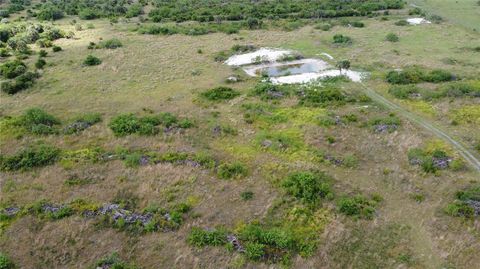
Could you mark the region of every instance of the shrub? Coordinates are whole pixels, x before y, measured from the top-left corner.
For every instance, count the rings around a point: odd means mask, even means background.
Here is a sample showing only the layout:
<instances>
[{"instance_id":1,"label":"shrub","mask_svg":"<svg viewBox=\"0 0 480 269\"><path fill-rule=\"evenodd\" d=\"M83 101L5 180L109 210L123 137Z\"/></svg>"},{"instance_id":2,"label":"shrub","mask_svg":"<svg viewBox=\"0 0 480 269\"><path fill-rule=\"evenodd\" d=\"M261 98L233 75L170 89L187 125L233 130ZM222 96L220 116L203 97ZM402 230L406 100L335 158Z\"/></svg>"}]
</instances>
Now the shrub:
<instances>
[{"instance_id":1,"label":"shrub","mask_svg":"<svg viewBox=\"0 0 480 269\"><path fill-rule=\"evenodd\" d=\"M0 66L0 72L3 77L7 79L12 79L21 75L25 73L27 69L26 65L21 61L19 60L14 60L6 62Z\"/></svg>"},{"instance_id":2,"label":"shrub","mask_svg":"<svg viewBox=\"0 0 480 269\"><path fill-rule=\"evenodd\" d=\"M242 199L243 200L245 201L253 199L254 195L255 194L251 191L244 191L246 192L242 192L240 195Z\"/></svg>"},{"instance_id":3,"label":"shrub","mask_svg":"<svg viewBox=\"0 0 480 269\"><path fill-rule=\"evenodd\" d=\"M14 94L18 92L26 89L30 87L34 84L35 79L39 77L38 73L31 72L27 72L17 77L12 81L4 81L1 85L2 91L8 94Z\"/></svg>"},{"instance_id":4,"label":"shrub","mask_svg":"<svg viewBox=\"0 0 480 269\"><path fill-rule=\"evenodd\" d=\"M245 177L246 176L248 172L247 168L243 164L238 162L233 162L235 163L227 163L221 164L218 168L218 176L222 179L228 179Z\"/></svg>"},{"instance_id":5,"label":"shrub","mask_svg":"<svg viewBox=\"0 0 480 269\"><path fill-rule=\"evenodd\" d=\"M24 127L28 131L32 133L39 134L50 134L56 131L52 128L56 125L60 124L59 120L53 116L38 108L31 108L26 111L23 115L19 117L17 122L14 123L18 126Z\"/></svg>"},{"instance_id":6,"label":"shrub","mask_svg":"<svg viewBox=\"0 0 480 269\"><path fill-rule=\"evenodd\" d=\"M99 42L98 47L98 48L107 49L114 49L122 47L123 45L119 39L115 38L111 39L110 39L103 41Z\"/></svg>"},{"instance_id":7,"label":"shrub","mask_svg":"<svg viewBox=\"0 0 480 269\"><path fill-rule=\"evenodd\" d=\"M254 88L251 93L253 95L260 96L262 100L271 100L280 99L282 98L290 95L292 89L290 86L286 85L275 85L270 82L259 82Z\"/></svg>"},{"instance_id":8,"label":"shrub","mask_svg":"<svg viewBox=\"0 0 480 269\"><path fill-rule=\"evenodd\" d=\"M237 91L227 87L218 87L206 91L202 93L201 94L202 97L206 99L211 101L230 100L240 95L241 94Z\"/></svg>"},{"instance_id":9,"label":"shrub","mask_svg":"<svg viewBox=\"0 0 480 269\"><path fill-rule=\"evenodd\" d=\"M14 263L7 257L4 253L0 252L0 269L14 269L15 267Z\"/></svg>"},{"instance_id":10,"label":"shrub","mask_svg":"<svg viewBox=\"0 0 480 269\"><path fill-rule=\"evenodd\" d=\"M388 92L395 97L401 99L408 99L410 98L412 94L418 94L420 91L421 90L417 87L413 85L401 85L397 86L394 86L389 88Z\"/></svg>"},{"instance_id":11,"label":"shrub","mask_svg":"<svg viewBox=\"0 0 480 269\"><path fill-rule=\"evenodd\" d=\"M78 14L81 19L88 20L96 19L100 15L93 9L87 8L83 8Z\"/></svg>"},{"instance_id":12,"label":"shrub","mask_svg":"<svg viewBox=\"0 0 480 269\"><path fill-rule=\"evenodd\" d=\"M369 199L361 195L357 195L352 197L345 197L341 198L338 202L338 207L340 212L348 216L352 216L369 219L373 218L375 212L375 208L378 202L372 199Z\"/></svg>"},{"instance_id":13,"label":"shrub","mask_svg":"<svg viewBox=\"0 0 480 269\"><path fill-rule=\"evenodd\" d=\"M100 59L92 55L88 55L84 61L83 64L87 66L92 66L99 65L103 62Z\"/></svg>"},{"instance_id":14,"label":"shrub","mask_svg":"<svg viewBox=\"0 0 480 269\"><path fill-rule=\"evenodd\" d=\"M265 254L265 245L258 243L250 243L250 242L245 245L245 254L248 259L258 261L256 260L260 260Z\"/></svg>"},{"instance_id":15,"label":"shrub","mask_svg":"<svg viewBox=\"0 0 480 269\"><path fill-rule=\"evenodd\" d=\"M39 58L35 63L35 67L38 69L43 69L46 64L47 64L45 60L41 58Z\"/></svg>"},{"instance_id":16,"label":"shrub","mask_svg":"<svg viewBox=\"0 0 480 269\"><path fill-rule=\"evenodd\" d=\"M138 267L132 264L127 263L121 260L118 254L117 253L113 253L113 254L98 261L94 264L95 265L89 268L92 269L101 268L122 269L138 269Z\"/></svg>"},{"instance_id":17,"label":"shrub","mask_svg":"<svg viewBox=\"0 0 480 269\"><path fill-rule=\"evenodd\" d=\"M400 26L407 26L409 23L405 20L400 20L396 22L395 21L395 25Z\"/></svg>"},{"instance_id":18,"label":"shrub","mask_svg":"<svg viewBox=\"0 0 480 269\"><path fill-rule=\"evenodd\" d=\"M56 45L52 46L52 51L54 52L58 52L62 51L62 48L59 46Z\"/></svg>"},{"instance_id":19,"label":"shrub","mask_svg":"<svg viewBox=\"0 0 480 269\"><path fill-rule=\"evenodd\" d=\"M331 178L324 173L300 172L289 175L283 182L282 185L288 194L293 196L305 203L313 205L318 203L321 199L333 196L330 184Z\"/></svg>"},{"instance_id":20,"label":"shrub","mask_svg":"<svg viewBox=\"0 0 480 269\"><path fill-rule=\"evenodd\" d=\"M47 145L43 144L38 145L30 146L11 156L6 156L0 155L0 170L5 171L28 170L37 167L49 165L54 163L58 159L60 152L60 150L52 146Z\"/></svg>"},{"instance_id":21,"label":"shrub","mask_svg":"<svg viewBox=\"0 0 480 269\"><path fill-rule=\"evenodd\" d=\"M392 42L397 42L399 41L399 37L395 34L393 33L389 33L388 35L387 33L386 39L387 41Z\"/></svg>"},{"instance_id":22,"label":"shrub","mask_svg":"<svg viewBox=\"0 0 480 269\"><path fill-rule=\"evenodd\" d=\"M219 246L223 245L227 243L227 234L225 230L221 229L215 229L210 231L196 227L193 227L190 232L188 236L187 240L189 244L197 247L212 246Z\"/></svg>"},{"instance_id":23,"label":"shrub","mask_svg":"<svg viewBox=\"0 0 480 269\"><path fill-rule=\"evenodd\" d=\"M48 54L48 52L42 49L42 50L39 51L39 57L46 57Z\"/></svg>"},{"instance_id":24,"label":"shrub","mask_svg":"<svg viewBox=\"0 0 480 269\"><path fill-rule=\"evenodd\" d=\"M142 14L143 14L143 6L139 3L135 4L130 5L125 15L126 18L130 18L138 16Z\"/></svg>"},{"instance_id":25,"label":"shrub","mask_svg":"<svg viewBox=\"0 0 480 269\"><path fill-rule=\"evenodd\" d=\"M351 23L352 26L357 28L361 28L365 27L365 24L363 22L357 21L355 21Z\"/></svg>"},{"instance_id":26,"label":"shrub","mask_svg":"<svg viewBox=\"0 0 480 269\"><path fill-rule=\"evenodd\" d=\"M401 71L391 71L387 73L386 79L388 83L395 84L412 84L422 82L428 82L437 83L450 81L455 79L455 77L452 73L442 70L437 69L429 71L425 71L425 70L417 66L412 66L405 69Z\"/></svg>"},{"instance_id":27,"label":"shrub","mask_svg":"<svg viewBox=\"0 0 480 269\"><path fill-rule=\"evenodd\" d=\"M341 34L337 34L333 36L333 43L336 44L350 44L352 43L352 39L349 37Z\"/></svg>"},{"instance_id":28,"label":"shrub","mask_svg":"<svg viewBox=\"0 0 480 269\"><path fill-rule=\"evenodd\" d=\"M123 136L136 133L139 132L140 128L141 128L141 124L139 120L135 115L131 114L124 114L114 117L110 122L109 126L116 136ZM154 127L153 124L152 127Z\"/></svg>"},{"instance_id":29,"label":"shrub","mask_svg":"<svg viewBox=\"0 0 480 269\"><path fill-rule=\"evenodd\" d=\"M90 114L85 114L81 116L77 117L69 124L64 128L64 133L67 134L71 134L78 133L101 121L101 117L100 114L96 113L88 113Z\"/></svg>"},{"instance_id":30,"label":"shrub","mask_svg":"<svg viewBox=\"0 0 480 269\"><path fill-rule=\"evenodd\" d=\"M328 86L329 87L310 87L304 90L300 98L299 104L301 105L317 107L320 106L324 106L332 104L333 105L340 105L345 103L346 97L344 93L337 88Z\"/></svg>"},{"instance_id":31,"label":"shrub","mask_svg":"<svg viewBox=\"0 0 480 269\"><path fill-rule=\"evenodd\" d=\"M63 18L64 14L63 13L59 8L52 4L46 4L42 5L36 17L40 20L52 20L50 21L57 20Z\"/></svg>"}]
</instances>

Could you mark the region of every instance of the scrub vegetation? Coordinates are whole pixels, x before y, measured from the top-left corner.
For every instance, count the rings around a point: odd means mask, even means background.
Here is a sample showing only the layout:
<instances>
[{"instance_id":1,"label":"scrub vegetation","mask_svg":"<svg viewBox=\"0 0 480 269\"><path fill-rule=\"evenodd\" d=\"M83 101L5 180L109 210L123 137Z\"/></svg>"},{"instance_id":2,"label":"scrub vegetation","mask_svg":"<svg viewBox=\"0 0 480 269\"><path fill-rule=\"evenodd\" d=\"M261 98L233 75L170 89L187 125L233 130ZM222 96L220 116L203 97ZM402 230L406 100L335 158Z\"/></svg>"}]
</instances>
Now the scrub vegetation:
<instances>
[{"instance_id":1,"label":"scrub vegetation","mask_svg":"<svg viewBox=\"0 0 480 269\"><path fill-rule=\"evenodd\" d=\"M478 224L480 213L480 179L470 156L480 158L480 83L479 32L476 0L454 1L363 0L359 1L314 0L199 0L187 1L141 0L125 1L103 0L9 0L0 2L0 269L27 268L460 268L480 268ZM278 65L315 59L324 61L331 76L305 84L280 84L263 69L272 60L265 56L251 59L258 76L249 76L242 67L224 64L231 56L254 52L263 48L289 50L293 53L278 56ZM408 18L425 17L431 24L409 25ZM294 65L277 72L295 75L301 67ZM428 127L433 125L452 139L439 136ZM361 82L349 80L355 72L362 72Z\"/></svg>"}]
</instances>

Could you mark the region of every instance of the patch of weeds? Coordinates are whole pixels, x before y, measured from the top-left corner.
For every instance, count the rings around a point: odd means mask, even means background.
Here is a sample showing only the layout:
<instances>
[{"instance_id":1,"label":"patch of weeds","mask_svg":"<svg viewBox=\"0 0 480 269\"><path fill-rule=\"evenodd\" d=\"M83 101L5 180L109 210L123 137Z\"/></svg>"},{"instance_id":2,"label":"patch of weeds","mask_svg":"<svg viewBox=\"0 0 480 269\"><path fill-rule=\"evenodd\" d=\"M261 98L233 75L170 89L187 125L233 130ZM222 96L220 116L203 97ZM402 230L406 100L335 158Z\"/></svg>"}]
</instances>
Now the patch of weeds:
<instances>
[{"instance_id":1,"label":"patch of weeds","mask_svg":"<svg viewBox=\"0 0 480 269\"><path fill-rule=\"evenodd\" d=\"M399 41L399 39L398 35L397 35L393 33L388 33L390 34L387 34L385 39L390 42L393 42L394 43Z\"/></svg>"},{"instance_id":2,"label":"patch of weeds","mask_svg":"<svg viewBox=\"0 0 480 269\"><path fill-rule=\"evenodd\" d=\"M333 198L333 193L331 188L331 184L332 178L326 174L322 172L298 172L290 175L282 182L282 186L288 194L298 199L302 202L309 205L317 205L321 200L326 198L329 199Z\"/></svg>"},{"instance_id":3,"label":"patch of weeds","mask_svg":"<svg viewBox=\"0 0 480 269\"><path fill-rule=\"evenodd\" d=\"M456 79L455 75L447 71L439 69L430 70L426 70L418 66L412 66L404 69L400 71L391 71L387 73L386 77L386 81L392 84L413 84L423 82L430 82L435 83L446 82L451 81Z\"/></svg>"},{"instance_id":4,"label":"patch of weeds","mask_svg":"<svg viewBox=\"0 0 480 269\"><path fill-rule=\"evenodd\" d=\"M77 134L101 121L101 115L98 113L88 113L90 114L85 114L77 117L73 119L73 121L64 128L63 131L66 134Z\"/></svg>"},{"instance_id":5,"label":"patch of weeds","mask_svg":"<svg viewBox=\"0 0 480 269\"><path fill-rule=\"evenodd\" d=\"M277 151L282 152L294 152L300 150L304 145L303 136L298 130L294 129L286 129L288 130L274 131L263 131L258 134L255 139L257 146L269 150Z\"/></svg>"},{"instance_id":6,"label":"patch of weeds","mask_svg":"<svg viewBox=\"0 0 480 269\"><path fill-rule=\"evenodd\" d=\"M231 88L225 87L218 87L206 91L201 93L200 96L205 99L211 101L217 101L230 100L235 98L239 96L240 94L241 93Z\"/></svg>"},{"instance_id":7,"label":"patch of weeds","mask_svg":"<svg viewBox=\"0 0 480 269\"><path fill-rule=\"evenodd\" d=\"M118 269L136 269L140 268L136 266L136 265L125 262L119 257L118 253L115 252L109 256L102 259L96 262L93 266L89 267L89 269L107 268Z\"/></svg>"},{"instance_id":8,"label":"patch of weeds","mask_svg":"<svg viewBox=\"0 0 480 269\"><path fill-rule=\"evenodd\" d=\"M16 267L12 260L5 254L1 252L0 253L0 269L12 269L16 268Z\"/></svg>"},{"instance_id":9,"label":"patch of weeds","mask_svg":"<svg viewBox=\"0 0 480 269\"><path fill-rule=\"evenodd\" d=\"M119 48L123 46L122 42L119 39L115 38L111 38L113 39L104 40L100 42L99 43L96 48L101 49L114 49Z\"/></svg>"},{"instance_id":10,"label":"patch of weeds","mask_svg":"<svg viewBox=\"0 0 480 269\"><path fill-rule=\"evenodd\" d=\"M189 120L185 122L185 119L180 120L174 115L170 113L166 112L167 113L161 113L157 115L149 116L139 117L133 114L122 114L115 117L110 121L109 126L110 128L116 136L124 136L132 134L147 135L153 135L158 134L160 130L157 126L162 125L168 128L189 128L193 126L193 122Z\"/></svg>"},{"instance_id":11,"label":"patch of weeds","mask_svg":"<svg viewBox=\"0 0 480 269\"><path fill-rule=\"evenodd\" d=\"M268 125L286 122L288 121L288 118L284 115L274 112L279 111L273 105L261 103L248 103L246 104L242 104L242 110L244 110L243 116L246 123L251 124L257 122Z\"/></svg>"},{"instance_id":12,"label":"patch of weeds","mask_svg":"<svg viewBox=\"0 0 480 269\"><path fill-rule=\"evenodd\" d=\"M193 227L188 235L187 240L189 244L197 247L214 246L221 246L227 244L227 231L222 228L207 230L196 227Z\"/></svg>"},{"instance_id":13,"label":"patch of weeds","mask_svg":"<svg viewBox=\"0 0 480 269\"><path fill-rule=\"evenodd\" d=\"M50 203L45 200L41 200L25 207L25 211L40 218L44 218L52 220L58 220L72 215L76 212L68 205L57 205Z\"/></svg>"},{"instance_id":14,"label":"patch of weeds","mask_svg":"<svg viewBox=\"0 0 480 269\"><path fill-rule=\"evenodd\" d=\"M454 157L449 156L445 150L440 148L413 148L408 151L408 160L411 165L417 165L421 166L422 170L427 173L435 173L439 170L443 169L452 168ZM455 164L455 170L461 169L465 165L461 162Z\"/></svg>"},{"instance_id":15,"label":"patch of weeds","mask_svg":"<svg viewBox=\"0 0 480 269\"><path fill-rule=\"evenodd\" d=\"M480 215L480 185L476 184L463 190L459 191L455 194L456 199L445 208L445 212L449 215L457 217L463 217L469 219L471 219L479 215Z\"/></svg>"},{"instance_id":16,"label":"patch of weeds","mask_svg":"<svg viewBox=\"0 0 480 269\"><path fill-rule=\"evenodd\" d=\"M345 104L347 100L347 96L339 89L335 87L331 86L324 87L322 86L311 86L301 90L299 93L299 105L315 107L324 107L332 105L341 105Z\"/></svg>"},{"instance_id":17,"label":"patch of weeds","mask_svg":"<svg viewBox=\"0 0 480 269\"><path fill-rule=\"evenodd\" d=\"M378 118L373 119L368 122L368 125L372 128L374 132L379 133L389 132L389 133L393 132L398 129L401 124L401 123L400 119L396 116L392 114L391 113L388 117Z\"/></svg>"},{"instance_id":18,"label":"patch of weeds","mask_svg":"<svg viewBox=\"0 0 480 269\"><path fill-rule=\"evenodd\" d=\"M450 116L451 119L458 124L467 124L476 125L476 126L480 125L480 106L475 104L471 105L465 105L458 109L452 111Z\"/></svg>"},{"instance_id":19,"label":"patch of weeds","mask_svg":"<svg viewBox=\"0 0 480 269\"><path fill-rule=\"evenodd\" d=\"M28 133L38 135L43 135L54 134L58 132L56 127L61 123L57 118L38 108L32 108L27 110L21 115L17 117L8 118L5 123L6 124L5 129L19 129L15 132L19 134L24 133Z\"/></svg>"},{"instance_id":20,"label":"patch of weeds","mask_svg":"<svg viewBox=\"0 0 480 269\"><path fill-rule=\"evenodd\" d=\"M425 201L426 197L424 193L420 193L416 192L418 193L412 193L410 194L410 198L417 202L418 203L423 203L421 202Z\"/></svg>"},{"instance_id":21,"label":"patch of weeds","mask_svg":"<svg viewBox=\"0 0 480 269\"><path fill-rule=\"evenodd\" d=\"M247 167L243 164L239 162L235 162L231 163L226 163L219 165L217 173L220 178L223 179L234 179L241 178L247 176L248 172L248 171Z\"/></svg>"},{"instance_id":22,"label":"patch of weeds","mask_svg":"<svg viewBox=\"0 0 480 269\"><path fill-rule=\"evenodd\" d=\"M213 131L214 135L227 135L236 136L238 133L237 129L227 124L219 124L214 127L213 126Z\"/></svg>"},{"instance_id":23,"label":"patch of weeds","mask_svg":"<svg viewBox=\"0 0 480 269\"><path fill-rule=\"evenodd\" d=\"M375 196L368 198L362 195L355 195L353 196L347 196L340 198L337 204L339 212L351 217L366 219L371 219L374 217L378 203L382 200L379 196Z\"/></svg>"},{"instance_id":24,"label":"patch of weeds","mask_svg":"<svg viewBox=\"0 0 480 269\"><path fill-rule=\"evenodd\" d=\"M245 191L241 193L240 192L240 197L245 201L253 199L254 195L255 194L251 191Z\"/></svg>"},{"instance_id":25,"label":"patch of weeds","mask_svg":"<svg viewBox=\"0 0 480 269\"><path fill-rule=\"evenodd\" d=\"M102 157L105 152L99 147L95 147L91 148L87 148L76 150L67 150L62 152L60 159L60 164L65 168L71 168L76 165L86 163L96 163L102 160Z\"/></svg>"},{"instance_id":26,"label":"patch of weeds","mask_svg":"<svg viewBox=\"0 0 480 269\"><path fill-rule=\"evenodd\" d=\"M277 100L282 98L287 97L293 92L293 90L292 86L288 85L275 85L270 82L259 82L254 88L251 92L251 95L258 96L263 100Z\"/></svg>"},{"instance_id":27,"label":"patch of weeds","mask_svg":"<svg viewBox=\"0 0 480 269\"><path fill-rule=\"evenodd\" d=\"M58 160L61 151L57 148L46 144L37 144L25 148L13 155L9 156L0 155L0 171L15 171L20 170L22 171L32 169L38 167L46 166L54 163Z\"/></svg>"}]
</instances>

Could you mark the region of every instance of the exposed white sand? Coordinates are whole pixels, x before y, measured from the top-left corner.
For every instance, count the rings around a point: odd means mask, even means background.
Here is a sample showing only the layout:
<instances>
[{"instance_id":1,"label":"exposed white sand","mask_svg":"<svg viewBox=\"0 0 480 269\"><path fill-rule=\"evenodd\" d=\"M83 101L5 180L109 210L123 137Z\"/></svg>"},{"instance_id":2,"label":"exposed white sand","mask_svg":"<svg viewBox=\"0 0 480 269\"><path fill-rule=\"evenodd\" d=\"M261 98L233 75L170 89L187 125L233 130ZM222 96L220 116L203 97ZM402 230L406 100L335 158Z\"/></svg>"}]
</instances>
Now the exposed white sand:
<instances>
[{"instance_id":1,"label":"exposed white sand","mask_svg":"<svg viewBox=\"0 0 480 269\"><path fill-rule=\"evenodd\" d=\"M429 24L431 23L431 22L423 18L410 18L406 20L410 25Z\"/></svg>"},{"instance_id":2,"label":"exposed white sand","mask_svg":"<svg viewBox=\"0 0 480 269\"><path fill-rule=\"evenodd\" d=\"M257 71L266 68L272 67L276 67L288 65L307 64L311 64L315 65L318 70L324 70L328 68L329 68L329 64L319 59L300 59L302 60L297 60L286 62L278 62L249 66L245 67L244 70L248 75L253 76L258 76Z\"/></svg>"},{"instance_id":3,"label":"exposed white sand","mask_svg":"<svg viewBox=\"0 0 480 269\"><path fill-rule=\"evenodd\" d=\"M264 61L275 62L286 54L291 54L293 51L286 50L282 50L267 48L262 48L254 52L244 54L236 55L231 56L225 63L228 65L235 66L247 65L255 63L255 60L259 57Z\"/></svg>"},{"instance_id":4,"label":"exposed white sand","mask_svg":"<svg viewBox=\"0 0 480 269\"><path fill-rule=\"evenodd\" d=\"M312 82L312 81L328 77L334 77L342 75L346 76L350 79L355 82L360 82L365 74L361 72L353 71L349 70L340 72L339 70L328 70L318 73L307 73L295 75L279 77L271 78L271 82L274 84L296 84Z\"/></svg>"},{"instance_id":5,"label":"exposed white sand","mask_svg":"<svg viewBox=\"0 0 480 269\"><path fill-rule=\"evenodd\" d=\"M331 60L334 60L334 57L327 53L324 52L319 55L324 55L325 56Z\"/></svg>"}]
</instances>

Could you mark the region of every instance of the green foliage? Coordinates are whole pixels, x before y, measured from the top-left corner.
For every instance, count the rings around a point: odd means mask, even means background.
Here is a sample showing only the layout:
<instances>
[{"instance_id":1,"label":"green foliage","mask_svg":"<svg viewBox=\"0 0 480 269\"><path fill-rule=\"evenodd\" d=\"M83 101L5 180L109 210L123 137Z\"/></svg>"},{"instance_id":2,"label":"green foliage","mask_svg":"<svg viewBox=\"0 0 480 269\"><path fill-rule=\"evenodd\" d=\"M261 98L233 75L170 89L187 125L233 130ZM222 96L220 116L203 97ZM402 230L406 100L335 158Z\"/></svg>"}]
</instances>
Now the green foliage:
<instances>
[{"instance_id":1,"label":"green foliage","mask_svg":"<svg viewBox=\"0 0 480 269\"><path fill-rule=\"evenodd\" d=\"M379 128L382 126L385 126L387 131L390 132L396 131L398 127L401 126L401 119L396 116L392 114L387 117L375 118L369 121L367 124L377 132L381 132L383 130Z\"/></svg>"},{"instance_id":2,"label":"green foliage","mask_svg":"<svg viewBox=\"0 0 480 269\"><path fill-rule=\"evenodd\" d=\"M49 3L42 5L38 12L35 16L40 20L46 20L51 21L60 19L64 17L64 15L63 11L58 8L57 6L50 3Z\"/></svg>"},{"instance_id":3,"label":"green foliage","mask_svg":"<svg viewBox=\"0 0 480 269\"><path fill-rule=\"evenodd\" d=\"M265 245L260 243L256 243L248 242L245 246L245 254L248 259L256 261L260 260L265 254Z\"/></svg>"},{"instance_id":4,"label":"green foliage","mask_svg":"<svg viewBox=\"0 0 480 269\"><path fill-rule=\"evenodd\" d=\"M252 95L258 96L263 100L274 100L283 98L289 96L293 90L291 86L287 85L275 85L270 82L259 82L254 88L251 92Z\"/></svg>"},{"instance_id":5,"label":"green foliage","mask_svg":"<svg viewBox=\"0 0 480 269\"><path fill-rule=\"evenodd\" d=\"M220 229L207 230L196 227L193 227L188 235L187 240L189 244L197 247L212 246L221 246L227 243L227 233L224 229L218 228Z\"/></svg>"},{"instance_id":6,"label":"green foliage","mask_svg":"<svg viewBox=\"0 0 480 269\"><path fill-rule=\"evenodd\" d=\"M35 67L38 69L43 69L44 67L47 63L44 59L40 58L35 62Z\"/></svg>"},{"instance_id":7,"label":"green foliage","mask_svg":"<svg viewBox=\"0 0 480 269\"><path fill-rule=\"evenodd\" d=\"M352 39L349 37L345 35L339 34L337 34L333 36L333 43L336 44L341 44L345 45L350 44L352 43Z\"/></svg>"},{"instance_id":8,"label":"green foliage","mask_svg":"<svg viewBox=\"0 0 480 269\"><path fill-rule=\"evenodd\" d=\"M98 113L88 113L77 117L73 119L73 121L64 128L64 133L67 134L77 134L86 129L97 123L101 122L102 119L100 114Z\"/></svg>"},{"instance_id":9,"label":"green foliage","mask_svg":"<svg viewBox=\"0 0 480 269\"><path fill-rule=\"evenodd\" d=\"M202 97L208 100L213 101L230 100L240 95L241 94L237 91L233 89L226 87L218 87L206 91L201 93L201 97Z\"/></svg>"},{"instance_id":10,"label":"green foliage","mask_svg":"<svg viewBox=\"0 0 480 269\"><path fill-rule=\"evenodd\" d=\"M106 40L99 42L97 48L104 49L114 49L119 48L123 46L122 42L118 39L117 38L114 38Z\"/></svg>"},{"instance_id":11,"label":"green foliage","mask_svg":"<svg viewBox=\"0 0 480 269\"><path fill-rule=\"evenodd\" d=\"M13 80L9 81L5 81L1 83L1 87L2 91L8 94L14 94L26 89L32 86L37 78L39 77L39 73L29 72L25 72L17 77Z\"/></svg>"},{"instance_id":12,"label":"green foliage","mask_svg":"<svg viewBox=\"0 0 480 269\"><path fill-rule=\"evenodd\" d=\"M98 261L92 266L89 268L94 269L101 268L122 269L137 269L140 267L138 267L133 264L127 263L122 260L119 256L118 253L114 252L113 254Z\"/></svg>"},{"instance_id":13,"label":"green foliage","mask_svg":"<svg viewBox=\"0 0 480 269\"><path fill-rule=\"evenodd\" d=\"M441 149L437 149L429 151L421 148L413 148L408 151L408 159L411 165L417 165L421 166L422 170L427 173L434 173L441 169L453 168L452 165L453 158L449 157L445 151Z\"/></svg>"},{"instance_id":14,"label":"green foliage","mask_svg":"<svg viewBox=\"0 0 480 269\"><path fill-rule=\"evenodd\" d=\"M27 69L27 67L25 63L24 63L20 60L11 60L13 61L8 61L4 63L0 66L0 74L6 79L12 79L17 77L25 73Z\"/></svg>"},{"instance_id":15,"label":"green foliage","mask_svg":"<svg viewBox=\"0 0 480 269\"><path fill-rule=\"evenodd\" d=\"M245 201L253 199L254 195L255 194L251 191L245 191L241 193L240 192L240 197Z\"/></svg>"},{"instance_id":16,"label":"green foliage","mask_svg":"<svg viewBox=\"0 0 480 269\"><path fill-rule=\"evenodd\" d=\"M331 188L331 178L323 172L311 173L313 172L298 172L290 175L282 182L282 186L288 194L293 196L301 201L306 204L315 205L319 203L322 199L327 198L331 198L333 195Z\"/></svg>"},{"instance_id":17,"label":"green foliage","mask_svg":"<svg viewBox=\"0 0 480 269\"><path fill-rule=\"evenodd\" d=\"M53 47L52 45L52 51L54 52L58 52L62 51L62 48L59 46L54 45Z\"/></svg>"},{"instance_id":18,"label":"green foliage","mask_svg":"<svg viewBox=\"0 0 480 269\"><path fill-rule=\"evenodd\" d=\"M371 219L374 217L375 212L377 204L378 206L379 199L370 199L362 195L357 195L349 197L343 197L339 200L337 205L340 212L348 216L352 216L360 218Z\"/></svg>"},{"instance_id":19,"label":"green foliage","mask_svg":"<svg viewBox=\"0 0 480 269\"><path fill-rule=\"evenodd\" d=\"M401 99L410 99L413 94L417 94L420 93L420 89L417 86L413 85L397 85L389 88L388 92L395 97Z\"/></svg>"},{"instance_id":20,"label":"green foliage","mask_svg":"<svg viewBox=\"0 0 480 269\"><path fill-rule=\"evenodd\" d=\"M320 107L324 107L330 105L340 105L345 104L346 100L346 95L339 89L335 87L331 86L311 86L305 89L304 89L300 96L299 104L305 106Z\"/></svg>"},{"instance_id":21,"label":"green foliage","mask_svg":"<svg viewBox=\"0 0 480 269\"><path fill-rule=\"evenodd\" d=\"M87 66L92 66L99 65L103 62L100 59L92 55L88 55L84 61L83 64Z\"/></svg>"},{"instance_id":22,"label":"green foliage","mask_svg":"<svg viewBox=\"0 0 480 269\"><path fill-rule=\"evenodd\" d=\"M239 162L235 162L231 163L226 163L219 165L218 170L218 176L222 179L234 179L244 177L248 174L248 171L245 165Z\"/></svg>"},{"instance_id":23,"label":"green foliage","mask_svg":"<svg viewBox=\"0 0 480 269\"><path fill-rule=\"evenodd\" d=\"M14 269L15 267L14 263L13 263L7 255L1 252L0 253L0 269Z\"/></svg>"},{"instance_id":24,"label":"green foliage","mask_svg":"<svg viewBox=\"0 0 480 269\"><path fill-rule=\"evenodd\" d=\"M408 21L404 20L400 20L396 22L395 21L395 25L400 26L405 26L409 25Z\"/></svg>"},{"instance_id":25,"label":"green foliage","mask_svg":"<svg viewBox=\"0 0 480 269\"><path fill-rule=\"evenodd\" d=\"M154 116L138 117L133 114L122 114L115 117L110 121L109 126L116 136L124 136L132 134L149 135L153 135L158 134L159 130L157 126L161 124L163 119L169 124L173 121L173 117L169 116L172 114L163 114L163 116L153 117Z\"/></svg>"},{"instance_id":26,"label":"green foliage","mask_svg":"<svg viewBox=\"0 0 480 269\"><path fill-rule=\"evenodd\" d=\"M39 108L32 108L27 110L20 116L14 120L13 125L24 128L28 132L33 134L42 135L53 134L57 131L55 127L57 125L61 122L55 117Z\"/></svg>"},{"instance_id":27,"label":"green foliage","mask_svg":"<svg viewBox=\"0 0 480 269\"><path fill-rule=\"evenodd\" d=\"M135 4L134 4L129 7L125 15L126 18L131 18L136 17L143 14L144 13L143 8L143 6L139 3Z\"/></svg>"},{"instance_id":28,"label":"green foliage","mask_svg":"<svg viewBox=\"0 0 480 269\"><path fill-rule=\"evenodd\" d=\"M393 33L389 33L388 35L387 33L386 39L387 41L392 42L397 42L399 41L399 37L395 34Z\"/></svg>"},{"instance_id":29,"label":"green foliage","mask_svg":"<svg viewBox=\"0 0 480 269\"><path fill-rule=\"evenodd\" d=\"M411 66L413 67L408 67L403 70L399 71L391 71L387 73L386 78L387 82L394 84L413 84L421 82L428 82L437 83L450 81L455 79L454 75L446 71L438 69L427 71L417 66Z\"/></svg>"},{"instance_id":30,"label":"green foliage","mask_svg":"<svg viewBox=\"0 0 480 269\"><path fill-rule=\"evenodd\" d=\"M58 158L60 154L60 150L52 146L44 144L40 144L38 145L34 145L27 147L13 155L9 156L0 155L0 170L5 171L28 170L33 168L38 167L49 165L54 163Z\"/></svg>"},{"instance_id":31,"label":"green foliage","mask_svg":"<svg viewBox=\"0 0 480 269\"><path fill-rule=\"evenodd\" d=\"M456 200L451 203L446 207L445 212L452 216L468 218L472 218L480 214L480 208L474 206L475 204L480 202L480 184L475 184L463 190L459 191L455 194Z\"/></svg>"}]
</instances>

